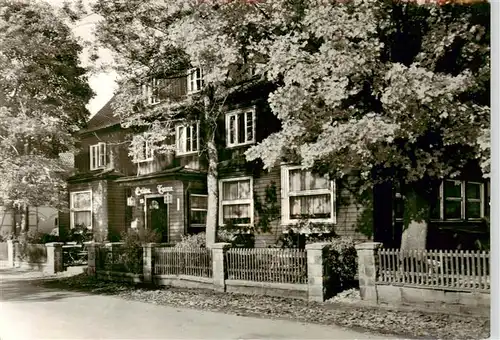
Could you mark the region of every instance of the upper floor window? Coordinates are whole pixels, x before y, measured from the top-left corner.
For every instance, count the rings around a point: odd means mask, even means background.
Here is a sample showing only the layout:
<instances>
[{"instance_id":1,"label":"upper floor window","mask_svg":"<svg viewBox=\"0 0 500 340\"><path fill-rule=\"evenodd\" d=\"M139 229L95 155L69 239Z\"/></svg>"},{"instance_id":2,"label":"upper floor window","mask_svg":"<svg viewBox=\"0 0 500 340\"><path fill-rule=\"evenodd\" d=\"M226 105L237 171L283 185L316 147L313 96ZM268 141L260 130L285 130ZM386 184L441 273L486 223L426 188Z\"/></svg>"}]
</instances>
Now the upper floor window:
<instances>
[{"instance_id":1,"label":"upper floor window","mask_svg":"<svg viewBox=\"0 0 500 340\"><path fill-rule=\"evenodd\" d=\"M335 182L312 172L308 170L301 170L300 166L283 166L281 170L282 194L282 221L286 224L292 224L296 223L301 219L306 219L313 222L336 223L335 198Z\"/></svg>"},{"instance_id":2,"label":"upper floor window","mask_svg":"<svg viewBox=\"0 0 500 340\"><path fill-rule=\"evenodd\" d=\"M484 218L485 212L485 205L484 184L480 182L453 180L444 180L439 189L438 207L434 209L433 217L445 220L471 220Z\"/></svg>"},{"instance_id":3,"label":"upper floor window","mask_svg":"<svg viewBox=\"0 0 500 340\"><path fill-rule=\"evenodd\" d=\"M101 169L105 167L106 165L106 143L100 142L98 143L90 146L90 169L93 170Z\"/></svg>"},{"instance_id":4,"label":"upper floor window","mask_svg":"<svg viewBox=\"0 0 500 340\"><path fill-rule=\"evenodd\" d=\"M143 86L143 93L146 98L147 102L147 104L151 105L158 104L160 101L160 90L163 83L162 79L153 78L148 84L144 85Z\"/></svg>"},{"instance_id":5,"label":"upper floor window","mask_svg":"<svg viewBox=\"0 0 500 340\"><path fill-rule=\"evenodd\" d=\"M244 177L240 178L223 179L219 181L219 223L222 225L230 223L236 226L242 226L251 225L253 222L253 188L252 190L253 181L251 177Z\"/></svg>"},{"instance_id":6,"label":"upper floor window","mask_svg":"<svg viewBox=\"0 0 500 340\"><path fill-rule=\"evenodd\" d=\"M87 191L74 192L70 193L70 228L81 227L85 227L92 230L92 191L89 190Z\"/></svg>"},{"instance_id":7,"label":"upper floor window","mask_svg":"<svg viewBox=\"0 0 500 340\"><path fill-rule=\"evenodd\" d=\"M204 84L204 77L203 70L200 68L195 68L188 71L187 80L187 93L189 94L194 93L199 91L203 88Z\"/></svg>"},{"instance_id":8,"label":"upper floor window","mask_svg":"<svg viewBox=\"0 0 500 340\"><path fill-rule=\"evenodd\" d=\"M180 155L195 153L199 150L199 123L189 125L178 125L176 128L176 140L177 154Z\"/></svg>"},{"instance_id":9,"label":"upper floor window","mask_svg":"<svg viewBox=\"0 0 500 340\"><path fill-rule=\"evenodd\" d=\"M135 140L133 144L136 148L134 154L134 162L138 163L145 162L151 162L154 158L154 152L151 141L148 134L146 134L139 136L134 136Z\"/></svg>"},{"instance_id":10,"label":"upper floor window","mask_svg":"<svg viewBox=\"0 0 500 340\"><path fill-rule=\"evenodd\" d=\"M248 110L240 110L226 114L226 136L227 146L230 147L237 146L254 143L255 141L255 112L253 108Z\"/></svg>"}]
</instances>

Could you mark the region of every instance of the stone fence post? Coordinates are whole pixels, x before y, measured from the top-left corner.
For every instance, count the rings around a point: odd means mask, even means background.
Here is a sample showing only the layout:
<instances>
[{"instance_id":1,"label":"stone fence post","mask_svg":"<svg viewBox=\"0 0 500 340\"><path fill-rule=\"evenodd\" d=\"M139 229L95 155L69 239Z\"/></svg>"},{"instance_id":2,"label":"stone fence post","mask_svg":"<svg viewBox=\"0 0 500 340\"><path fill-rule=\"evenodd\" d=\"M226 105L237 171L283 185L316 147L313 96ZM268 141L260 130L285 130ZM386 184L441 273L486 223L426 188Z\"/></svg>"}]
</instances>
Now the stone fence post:
<instances>
[{"instance_id":1,"label":"stone fence post","mask_svg":"<svg viewBox=\"0 0 500 340\"><path fill-rule=\"evenodd\" d=\"M100 244L92 241L93 242L87 242L83 243L87 246L88 255L87 262L88 262L87 269L87 275L90 276L94 276L96 275L97 267L98 249Z\"/></svg>"},{"instance_id":2,"label":"stone fence post","mask_svg":"<svg viewBox=\"0 0 500 340\"><path fill-rule=\"evenodd\" d=\"M47 243L45 244L47 252L47 261L45 271L50 274L54 274L63 271L63 252L62 245L65 243L56 242L51 243Z\"/></svg>"},{"instance_id":3,"label":"stone fence post","mask_svg":"<svg viewBox=\"0 0 500 340\"><path fill-rule=\"evenodd\" d=\"M323 302L325 298L325 287L324 264L323 266L324 258L324 252L325 248L330 244L328 243L314 243L312 244L307 244L306 247L307 264L308 292L308 300L310 301Z\"/></svg>"},{"instance_id":4,"label":"stone fence post","mask_svg":"<svg viewBox=\"0 0 500 340\"><path fill-rule=\"evenodd\" d=\"M13 268L15 265L15 256L16 258L15 250L16 244L19 242L16 240L9 240L7 241L8 253L8 267Z\"/></svg>"},{"instance_id":5,"label":"stone fence post","mask_svg":"<svg viewBox=\"0 0 500 340\"><path fill-rule=\"evenodd\" d=\"M232 244L228 243L215 243L210 246L212 253L212 259L213 277L213 281L215 288L215 290L224 292L226 288L225 285L226 274L225 269L225 254Z\"/></svg>"},{"instance_id":6,"label":"stone fence post","mask_svg":"<svg viewBox=\"0 0 500 340\"><path fill-rule=\"evenodd\" d=\"M160 244L154 243L148 243L143 245L143 282L147 284L153 283L154 267L154 249Z\"/></svg>"},{"instance_id":7,"label":"stone fence post","mask_svg":"<svg viewBox=\"0 0 500 340\"><path fill-rule=\"evenodd\" d=\"M375 282L376 284L377 266L377 250L382 247L382 243L376 242L366 242L355 246L357 252L358 264L358 275L361 299L372 302L377 303L378 297Z\"/></svg>"}]
</instances>

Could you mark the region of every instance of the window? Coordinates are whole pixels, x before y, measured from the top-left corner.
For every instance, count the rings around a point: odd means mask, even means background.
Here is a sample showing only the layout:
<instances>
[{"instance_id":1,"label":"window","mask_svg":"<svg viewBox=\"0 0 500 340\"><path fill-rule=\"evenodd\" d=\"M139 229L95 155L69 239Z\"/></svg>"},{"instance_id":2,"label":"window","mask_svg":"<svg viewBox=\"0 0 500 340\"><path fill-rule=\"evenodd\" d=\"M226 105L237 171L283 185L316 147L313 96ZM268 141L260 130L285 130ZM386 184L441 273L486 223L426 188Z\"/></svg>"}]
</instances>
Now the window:
<instances>
[{"instance_id":1,"label":"window","mask_svg":"<svg viewBox=\"0 0 500 340\"><path fill-rule=\"evenodd\" d=\"M160 90L163 83L163 79L159 79L153 78L148 84L144 85L143 86L143 94L147 99L147 104L151 105L158 104L160 101Z\"/></svg>"},{"instance_id":2,"label":"window","mask_svg":"<svg viewBox=\"0 0 500 340\"><path fill-rule=\"evenodd\" d=\"M241 111L230 113L226 115L226 136L227 146L230 147L254 143L255 141L255 114L253 108L252 110Z\"/></svg>"},{"instance_id":3,"label":"window","mask_svg":"<svg viewBox=\"0 0 500 340\"><path fill-rule=\"evenodd\" d=\"M70 195L70 228L81 227L85 227L92 230L92 191L82 191L80 192L72 192Z\"/></svg>"},{"instance_id":4,"label":"window","mask_svg":"<svg viewBox=\"0 0 500 340\"><path fill-rule=\"evenodd\" d=\"M253 222L253 193L252 189L253 183L251 177L243 177L245 178L225 179L219 181L219 199L220 203L219 208L219 224L223 225L226 224L231 223L236 226L240 226L251 225Z\"/></svg>"},{"instance_id":5,"label":"window","mask_svg":"<svg viewBox=\"0 0 500 340\"><path fill-rule=\"evenodd\" d=\"M134 157L134 162L138 163L145 162L149 162L153 160L154 158L154 151L152 147L152 143L149 139L149 134L145 134L141 136L134 136L134 138L140 138L139 144L137 150L135 150Z\"/></svg>"},{"instance_id":6,"label":"window","mask_svg":"<svg viewBox=\"0 0 500 340\"><path fill-rule=\"evenodd\" d=\"M100 142L100 143L93 145L90 146L90 169L92 170L101 169L105 167L106 165L106 143Z\"/></svg>"},{"instance_id":7,"label":"window","mask_svg":"<svg viewBox=\"0 0 500 340\"><path fill-rule=\"evenodd\" d=\"M197 123L192 125L180 125L176 127L176 136L177 154L180 155L195 153L199 150L199 124Z\"/></svg>"},{"instance_id":8,"label":"window","mask_svg":"<svg viewBox=\"0 0 500 340\"><path fill-rule=\"evenodd\" d=\"M206 224L207 212L208 200L208 196L206 195L190 194L190 227L200 227L205 228Z\"/></svg>"},{"instance_id":9,"label":"window","mask_svg":"<svg viewBox=\"0 0 500 340\"><path fill-rule=\"evenodd\" d=\"M335 200L335 183L308 170L301 170L300 166L283 166L281 171L282 191L282 221L286 224L291 224L296 223L301 219L307 219L314 222L336 223Z\"/></svg>"},{"instance_id":10,"label":"window","mask_svg":"<svg viewBox=\"0 0 500 340\"><path fill-rule=\"evenodd\" d=\"M200 68L195 68L190 70L189 71L187 77L187 90L188 94L194 93L200 91L204 85L204 77L203 70Z\"/></svg>"},{"instance_id":11,"label":"window","mask_svg":"<svg viewBox=\"0 0 500 340\"><path fill-rule=\"evenodd\" d=\"M473 182L454 180L444 180L440 186L439 195L439 218L445 220L468 220L481 219L484 215L484 184L479 182Z\"/></svg>"}]
</instances>

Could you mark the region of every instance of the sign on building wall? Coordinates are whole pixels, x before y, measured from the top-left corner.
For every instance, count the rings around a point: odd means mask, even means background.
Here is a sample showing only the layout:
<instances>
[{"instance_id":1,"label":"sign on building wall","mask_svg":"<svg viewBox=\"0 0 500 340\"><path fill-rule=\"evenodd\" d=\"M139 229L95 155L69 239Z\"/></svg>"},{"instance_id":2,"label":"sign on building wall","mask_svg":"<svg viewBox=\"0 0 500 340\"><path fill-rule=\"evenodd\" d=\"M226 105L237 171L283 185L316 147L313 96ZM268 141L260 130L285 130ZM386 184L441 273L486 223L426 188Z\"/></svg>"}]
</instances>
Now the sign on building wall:
<instances>
[{"instance_id":1,"label":"sign on building wall","mask_svg":"<svg viewBox=\"0 0 500 340\"><path fill-rule=\"evenodd\" d=\"M160 195L162 195L166 193L173 192L173 187L169 186L164 186L160 184L161 185L157 185L155 193L151 188L143 187L136 187L134 192L136 196L139 196L149 194L153 194L157 193Z\"/></svg>"}]
</instances>

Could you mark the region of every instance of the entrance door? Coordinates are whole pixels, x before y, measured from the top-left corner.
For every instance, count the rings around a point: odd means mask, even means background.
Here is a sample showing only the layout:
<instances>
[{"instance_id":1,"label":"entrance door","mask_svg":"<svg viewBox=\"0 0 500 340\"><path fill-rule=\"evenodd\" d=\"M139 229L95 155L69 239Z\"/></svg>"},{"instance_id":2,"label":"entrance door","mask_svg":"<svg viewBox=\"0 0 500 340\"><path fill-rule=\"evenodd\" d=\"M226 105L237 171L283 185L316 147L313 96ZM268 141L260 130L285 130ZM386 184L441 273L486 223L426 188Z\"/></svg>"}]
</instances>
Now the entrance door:
<instances>
[{"instance_id":1,"label":"entrance door","mask_svg":"<svg viewBox=\"0 0 500 340\"><path fill-rule=\"evenodd\" d=\"M163 196L161 197L154 197L146 199L147 224L147 228L154 230L160 234L162 238L161 242L168 242L168 217L167 206L164 202Z\"/></svg>"}]
</instances>

